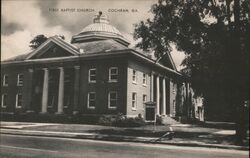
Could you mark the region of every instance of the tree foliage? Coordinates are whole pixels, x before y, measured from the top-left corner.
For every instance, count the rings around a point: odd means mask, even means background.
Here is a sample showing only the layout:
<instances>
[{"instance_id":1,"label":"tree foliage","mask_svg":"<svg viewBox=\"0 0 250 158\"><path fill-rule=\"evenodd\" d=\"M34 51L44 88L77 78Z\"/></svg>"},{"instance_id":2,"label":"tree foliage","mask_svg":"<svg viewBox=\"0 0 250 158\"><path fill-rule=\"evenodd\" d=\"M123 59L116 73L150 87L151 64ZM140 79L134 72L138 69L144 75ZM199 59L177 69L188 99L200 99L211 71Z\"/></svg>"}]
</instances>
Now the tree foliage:
<instances>
[{"instance_id":1,"label":"tree foliage","mask_svg":"<svg viewBox=\"0 0 250 158\"><path fill-rule=\"evenodd\" d=\"M150 8L154 17L141 22L136 25L135 30L134 37L141 40L136 46L144 50L153 50L158 57L171 50L170 44L175 43L178 50L186 52L186 57L182 64L186 67L182 72L187 72L191 77L192 85L195 89L196 94L203 95L210 104L221 102L230 106L234 106L244 100L249 100L249 65L250 43L250 2L246 0L160 0Z\"/></svg>"},{"instance_id":2,"label":"tree foliage","mask_svg":"<svg viewBox=\"0 0 250 158\"><path fill-rule=\"evenodd\" d=\"M31 49L36 49L37 48L48 39L45 35L41 34L36 36L30 41L30 45Z\"/></svg>"},{"instance_id":3,"label":"tree foliage","mask_svg":"<svg viewBox=\"0 0 250 158\"><path fill-rule=\"evenodd\" d=\"M31 49L36 49L37 48L49 38L45 36L46 35L41 34L36 36L30 41L30 45ZM65 40L65 36L63 35L56 35L63 40Z\"/></svg>"}]
</instances>

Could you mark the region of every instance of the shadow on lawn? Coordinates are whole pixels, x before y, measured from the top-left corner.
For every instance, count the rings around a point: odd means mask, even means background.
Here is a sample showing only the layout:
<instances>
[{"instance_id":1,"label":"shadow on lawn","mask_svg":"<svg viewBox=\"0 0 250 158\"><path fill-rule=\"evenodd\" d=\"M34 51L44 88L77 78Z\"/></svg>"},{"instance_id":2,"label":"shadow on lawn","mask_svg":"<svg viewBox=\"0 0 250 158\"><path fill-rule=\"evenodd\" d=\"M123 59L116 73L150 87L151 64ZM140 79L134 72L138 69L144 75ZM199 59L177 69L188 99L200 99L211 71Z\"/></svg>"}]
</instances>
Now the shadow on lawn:
<instances>
[{"instance_id":1,"label":"shadow on lawn","mask_svg":"<svg viewBox=\"0 0 250 158\"><path fill-rule=\"evenodd\" d=\"M178 131L174 132L173 140L188 141L195 141L204 143L215 144L238 145L235 141L236 140L234 135L222 135L214 134L203 132L191 132ZM109 135L121 135L126 136L145 137L153 137L158 138L164 135L167 131L159 131L145 130L125 129L105 129L101 130L91 130L87 132L102 134ZM249 142L247 142L245 143L240 145L245 146L249 146Z\"/></svg>"}]
</instances>

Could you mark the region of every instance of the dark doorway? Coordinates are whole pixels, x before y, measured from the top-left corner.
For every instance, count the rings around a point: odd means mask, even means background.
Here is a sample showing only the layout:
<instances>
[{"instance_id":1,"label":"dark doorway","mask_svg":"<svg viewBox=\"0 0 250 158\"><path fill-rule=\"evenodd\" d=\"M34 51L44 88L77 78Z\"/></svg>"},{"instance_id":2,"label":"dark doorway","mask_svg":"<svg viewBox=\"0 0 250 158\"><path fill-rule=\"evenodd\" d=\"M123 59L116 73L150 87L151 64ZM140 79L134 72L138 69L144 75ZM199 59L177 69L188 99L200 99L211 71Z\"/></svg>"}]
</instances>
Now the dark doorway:
<instances>
[{"instance_id":1,"label":"dark doorway","mask_svg":"<svg viewBox=\"0 0 250 158\"><path fill-rule=\"evenodd\" d=\"M43 78L44 74L43 70L37 70L35 71L34 72L34 78L32 94L31 103L31 108L37 113L41 111L42 94L43 86Z\"/></svg>"},{"instance_id":2,"label":"dark doorway","mask_svg":"<svg viewBox=\"0 0 250 158\"><path fill-rule=\"evenodd\" d=\"M146 111L145 109L146 114L145 119L146 117L146 121L155 121L155 108L153 107L154 108L150 107L146 107Z\"/></svg>"}]
</instances>

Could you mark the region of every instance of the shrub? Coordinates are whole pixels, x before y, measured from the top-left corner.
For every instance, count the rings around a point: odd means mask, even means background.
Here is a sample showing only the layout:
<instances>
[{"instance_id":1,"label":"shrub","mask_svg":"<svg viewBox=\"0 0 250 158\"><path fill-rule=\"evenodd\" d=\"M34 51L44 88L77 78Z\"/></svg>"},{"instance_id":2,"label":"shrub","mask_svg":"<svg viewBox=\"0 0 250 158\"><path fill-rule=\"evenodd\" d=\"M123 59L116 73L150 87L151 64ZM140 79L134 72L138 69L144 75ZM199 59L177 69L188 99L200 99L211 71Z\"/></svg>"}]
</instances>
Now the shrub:
<instances>
[{"instance_id":1,"label":"shrub","mask_svg":"<svg viewBox=\"0 0 250 158\"><path fill-rule=\"evenodd\" d=\"M131 118L127 118L126 116L122 115L118 115L116 118L115 122L113 122L113 125L119 127L138 127L146 125L145 120L141 117L137 116L139 117Z\"/></svg>"},{"instance_id":2,"label":"shrub","mask_svg":"<svg viewBox=\"0 0 250 158\"><path fill-rule=\"evenodd\" d=\"M111 115L103 115L99 118L98 123L100 125L111 126L116 119L116 117Z\"/></svg>"}]
</instances>

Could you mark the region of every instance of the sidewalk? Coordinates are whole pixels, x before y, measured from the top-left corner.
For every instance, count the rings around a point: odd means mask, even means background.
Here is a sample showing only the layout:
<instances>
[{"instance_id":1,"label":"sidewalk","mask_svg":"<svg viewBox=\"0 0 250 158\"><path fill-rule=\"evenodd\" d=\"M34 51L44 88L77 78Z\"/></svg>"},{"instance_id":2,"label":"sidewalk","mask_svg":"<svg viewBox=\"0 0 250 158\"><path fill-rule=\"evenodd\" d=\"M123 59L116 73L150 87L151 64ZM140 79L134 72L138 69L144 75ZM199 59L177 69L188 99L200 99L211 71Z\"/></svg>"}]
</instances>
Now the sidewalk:
<instances>
[{"instance_id":1,"label":"sidewalk","mask_svg":"<svg viewBox=\"0 0 250 158\"><path fill-rule=\"evenodd\" d=\"M26 135L33 136L60 137L66 138L87 139L105 140L112 141L125 141L132 142L155 143L182 146L206 147L215 148L233 149L240 150L249 150L249 141L245 144L241 146L234 144L234 130L202 127L201 126L185 124L179 124L171 125L174 132L174 137L172 140L168 140L168 138L160 138L169 131L170 126L155 126L150 125L142 127L130 128L122 128L106 126L94 125L65 124L43 123L36 123L14 122L1 122L1 127L0 132L3 134Z\"/></svg>"}]
</instances>

